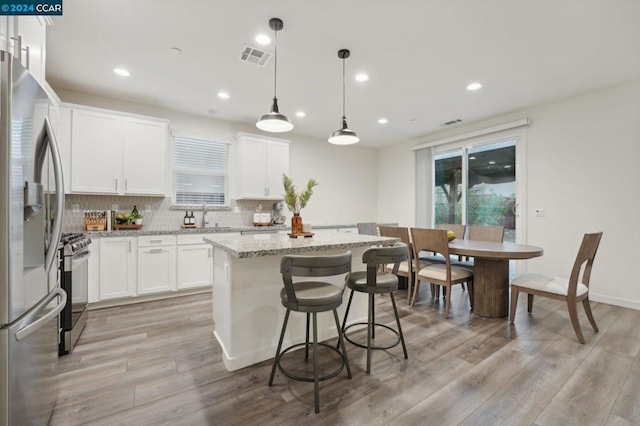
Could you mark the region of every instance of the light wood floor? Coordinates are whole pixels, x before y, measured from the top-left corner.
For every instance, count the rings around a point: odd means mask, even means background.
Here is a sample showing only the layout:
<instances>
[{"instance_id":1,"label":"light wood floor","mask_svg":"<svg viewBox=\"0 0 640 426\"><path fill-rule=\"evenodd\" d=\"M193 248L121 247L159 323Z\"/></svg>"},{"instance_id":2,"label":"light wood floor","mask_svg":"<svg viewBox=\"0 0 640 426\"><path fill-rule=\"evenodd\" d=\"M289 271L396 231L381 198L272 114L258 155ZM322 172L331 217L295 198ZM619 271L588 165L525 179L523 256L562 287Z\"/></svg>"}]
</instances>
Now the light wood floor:
<instances>
[{"instance_id":1,"label":"light wood floor","mask_svg":"<svg viewBox=\"0 0 640 426\"><path fill-rule=\"evenodd\" d=\"M404 291L397 292L401 318L408 346L409 359L404 361L400 347L374 353L371 375L365 375L365 351L347 343L354 378L348 381L345 374L320 384L320 414L313 414L313 384L293 381L277 372L273 388L267 387L271 361L228 373L221 360L221 349L212 335L211 293L91 311L87 326L73 354L59 359L60 389L51 425L215 425L238 424L282 425L292 424L441 425L640 425L640 312L592 302L593 312L601 331L595 334L582 313L580 319L587 344L579 344L572 329L565 306L554 300L536 299L532 316L526 313L526 297L521 296L516 323L510 327L505 319L484 319L469 313L466 294L459 287L453 291L451 319L443 320L444 300L433 303L425 284L418 304L412 308L407 305ZM381 323L393 322L388 295L377 298L377 316ZM306 367L295 352L286 361L300 370Z\"/></svg>"}]
</instances>

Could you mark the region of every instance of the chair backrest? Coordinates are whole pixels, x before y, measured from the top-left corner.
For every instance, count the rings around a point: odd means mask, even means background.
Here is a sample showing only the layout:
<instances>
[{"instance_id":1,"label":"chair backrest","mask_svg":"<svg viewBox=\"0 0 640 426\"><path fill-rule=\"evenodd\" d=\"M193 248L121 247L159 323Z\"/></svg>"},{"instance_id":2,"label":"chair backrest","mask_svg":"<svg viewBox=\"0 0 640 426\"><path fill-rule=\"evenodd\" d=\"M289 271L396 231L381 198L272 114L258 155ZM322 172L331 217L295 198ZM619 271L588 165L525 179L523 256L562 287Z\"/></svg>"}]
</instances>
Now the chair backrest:
<instances>
[{"instance_id":1,"label":"chair backrest","mask_svg":"<svg viewBox=\"0 0 640 426\"><path fill-rule=\"evenodd\" d=\"M357 223L358 230L359 234L370 235L378 236L378 227L376 223Z\"/></svg>"},{"instance_id":2,"label":"chair backrest","mask_svg":"<svg viewBox=\"0 0 640 426\"><path fill-rule=\"evenodd\" d=\"M593 264L603 232L597 232L599 233L585 234L584 236L573 267L569 281L568 296L576 296L577 287L578 281L588 287L589 287L590 277ZM586 265L582 274L582 280L579 281L580 275L580 273L586 261Z\"/></svg>"},{"instance_id":3,"label":"chair backrest","mask_svg":"<svg viewBox=\"0 0 640 426\"><path fill-rule=\"evenodd\" d=\"M493 226L473 225L469 225L467 239L470 240L484 241L499 242L503 242L504 234L504 226Z\"/></svg>"},{"instance_id":4,"label":"chair backrest","mask_svg":"<svg viewBox=\"0 0 640 426\"><path fill-rule=\"evenodd\" d=\"M447 233L445 229L410 228L411 237L413 246L414 258L418 260L420 251L428 251L438 253L444 256L448 270L450 267L450 263Z\"/></svg>"},{"instance_id":5,"label":"chair backrest","mask_svg":"<svg viewBox=\"0 0 640 426\"><path fill-rule=\"evenodd\" d=\"M373 247L366 250L363 254L362 260L367 266L367 286L374 287L376 286L376 282L378 266L379 265L395 264L392 271L393 274L397 274L400 262L406 261L408 258L408 246L403 242L396 242L393 246L381 247Z\"/></svg>"},{"instance_id":6,"label":"chair backrest","mask_svg":"<svg viewBox=\"0 0 640 426\"><path fill-rule=\"evenodd\" d=\"M458 224L438 224L437 226L436 224L436 229L442 229L452 231L455 233L456 238L463 239L465 238L465 231L466 225Z\"/></svg>"},{"instance_id":7,"label":"chair backrest","mask_svg":"<svg viewBox=\"0 0 640 426\"><path fill-rule=\"evenodd\" d=\"M397 238L402 242L410 246L410 241L409 230L407 227L385 226L379 226L380 237L381 236Z\"/></svg>"},{"instance_id":8,"label":"chair backrest","mask_svg":"<svg viewBox=\"0 0 640 426\"><path fill-rule=\"evenodd\" d=\"M281 258L280 272L282 273L285 289L289 302L297 305L297 300L294 289L292 277L322 277L346 274L350 273L351 267L352 253L349 251L343 254L318 256L286 255ZM345 283L348 276L348 274L345 278Z\"/></svg>"}]
</instances>

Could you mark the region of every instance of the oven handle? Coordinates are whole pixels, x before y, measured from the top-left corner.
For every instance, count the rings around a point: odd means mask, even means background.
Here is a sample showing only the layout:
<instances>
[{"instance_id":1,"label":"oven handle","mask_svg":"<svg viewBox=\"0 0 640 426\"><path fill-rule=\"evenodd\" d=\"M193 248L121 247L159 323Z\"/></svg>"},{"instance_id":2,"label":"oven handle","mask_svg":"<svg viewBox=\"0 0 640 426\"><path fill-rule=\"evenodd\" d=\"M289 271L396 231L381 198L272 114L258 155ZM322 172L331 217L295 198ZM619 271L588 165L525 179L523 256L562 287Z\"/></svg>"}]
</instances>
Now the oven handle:
<instances>
[{"instance_id":1,"label":"oven handle","mask_svg":"<svg viewBox=\"0 0 640 426\"><path fill-rule=\"evenodd\" d=\"M52 292L44 299L36 305L28 315L29 320L35 317L56 297L60 297L61 301L54 309L36 321L15 332L16 340L20 341L32 334L61 312L67 304L67 294L62 288L58 288Z\"/></svg>"}]
</instances>

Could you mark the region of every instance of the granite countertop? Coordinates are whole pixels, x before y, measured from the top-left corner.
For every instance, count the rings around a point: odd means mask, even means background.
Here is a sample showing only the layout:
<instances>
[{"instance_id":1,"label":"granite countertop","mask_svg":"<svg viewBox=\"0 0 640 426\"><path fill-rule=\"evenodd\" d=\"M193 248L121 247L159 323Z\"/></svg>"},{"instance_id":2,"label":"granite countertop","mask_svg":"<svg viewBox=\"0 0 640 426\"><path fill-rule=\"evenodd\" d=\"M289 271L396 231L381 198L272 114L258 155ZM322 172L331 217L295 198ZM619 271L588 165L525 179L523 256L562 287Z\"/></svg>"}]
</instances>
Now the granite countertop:
<instances>
[{"instance_id":1,"label":"granite countertop","mask_svg":"<svg viewBox=\"0 0 640 426\"><path fill-rule=\"evenodd\" d=\"M392 243L399 240L395 238L345 233L317 235L311 238L291 238L287 235L279 234L229 235L217 235L210 238L205 236L204 241L229 253L233 256L241 258L259 257L290 254L300 254L324 250L345 249Z\"/></svg>"},{"instance_id":2,"label":"granite countertop","mask_svg":"<svg viewBox=\"0 0 640 426\"><path fill-rule=\"evenodd\" d=\"M173 235L202 233L206 234L229 233L237 233L249 230L259 232L272 233L282 231L290 231L290 226L282 225L275 225L273 226L257 226L235 227L221 227L199 228L184 228L178 227L174 228L158 229L123 230L111 231L87 231L86 234L91 237L106 237L129 236L154 235ZM343 224L339 225L314 225L313 229L330 229L355 228L356 224Z\"/></svg>"}]
</instances>

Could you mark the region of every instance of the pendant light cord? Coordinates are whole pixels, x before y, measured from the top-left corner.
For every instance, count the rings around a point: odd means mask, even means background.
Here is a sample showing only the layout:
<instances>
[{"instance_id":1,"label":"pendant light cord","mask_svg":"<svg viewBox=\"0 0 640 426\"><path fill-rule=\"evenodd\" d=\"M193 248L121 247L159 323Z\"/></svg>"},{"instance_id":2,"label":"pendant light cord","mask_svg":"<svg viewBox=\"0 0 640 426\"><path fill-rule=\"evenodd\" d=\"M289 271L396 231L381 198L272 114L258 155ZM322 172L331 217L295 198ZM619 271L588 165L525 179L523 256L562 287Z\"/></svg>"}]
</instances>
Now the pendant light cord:
<instances>
[{"instance_id":1,"label":"pendant light cord","mask_svg":"<svg viewBox=\"0 0 640 426\"><path fill-rule=\"evenodd\" d=\"M274 30L274 41L275 45L274 50L275 50L274 65L274 99L276 99L277 89L277 38L277 32L278 31Z\"/></svg>"},{"instance_id":2,"label":"pendant light cord","mask_svg":"<svg viewBox=\"0 0 640 426\"><path fill-rule=\"evenodd\" d=\"M345 98L345 58L342 58L343 62L342 84L343 94L343 119L347 118L346 117Z\"/></svg>"}]
</instances>

